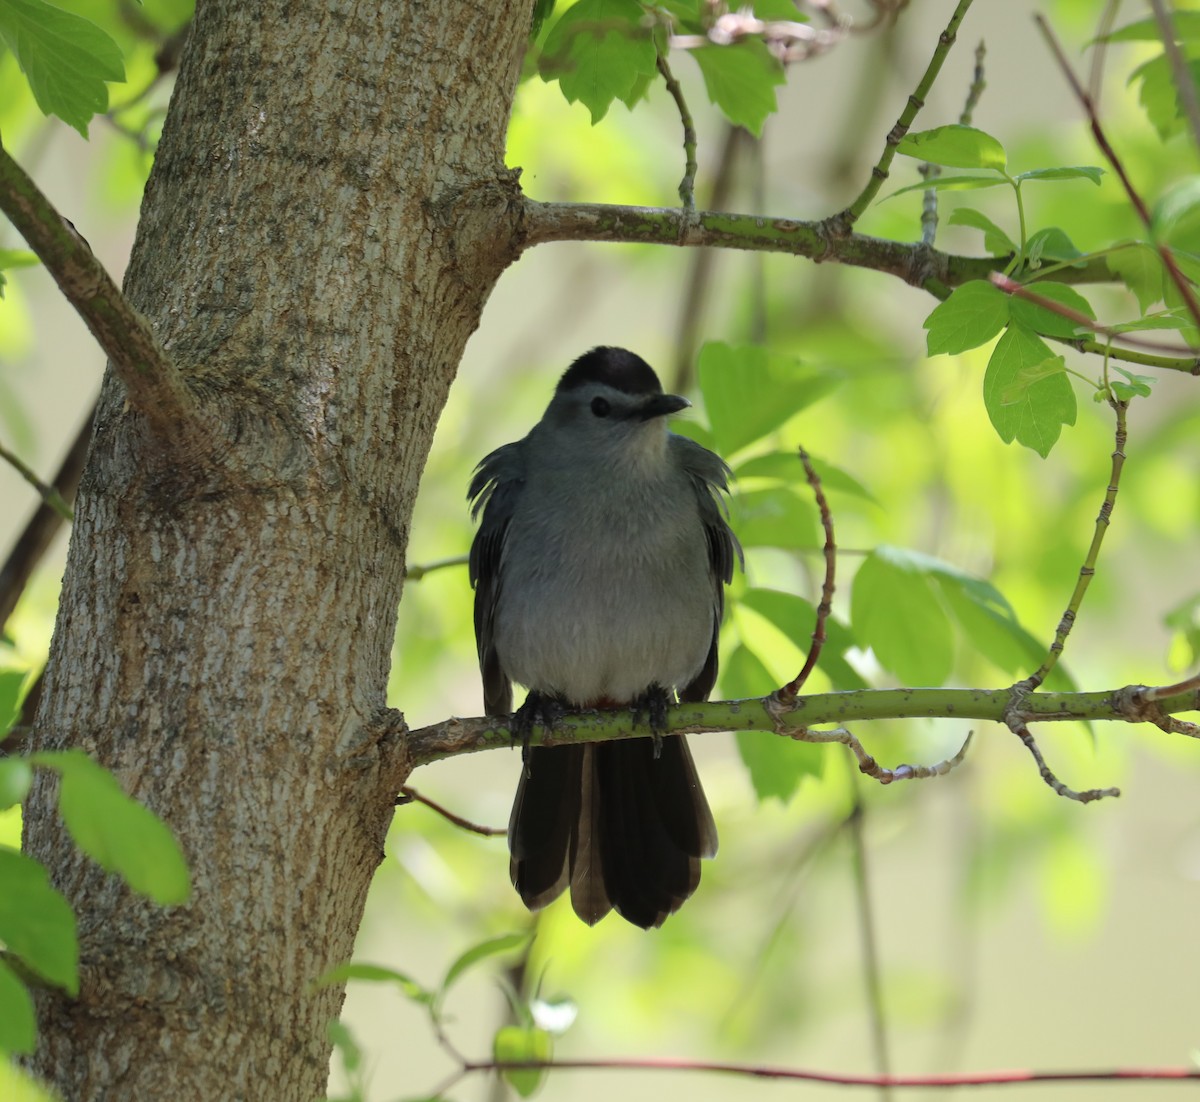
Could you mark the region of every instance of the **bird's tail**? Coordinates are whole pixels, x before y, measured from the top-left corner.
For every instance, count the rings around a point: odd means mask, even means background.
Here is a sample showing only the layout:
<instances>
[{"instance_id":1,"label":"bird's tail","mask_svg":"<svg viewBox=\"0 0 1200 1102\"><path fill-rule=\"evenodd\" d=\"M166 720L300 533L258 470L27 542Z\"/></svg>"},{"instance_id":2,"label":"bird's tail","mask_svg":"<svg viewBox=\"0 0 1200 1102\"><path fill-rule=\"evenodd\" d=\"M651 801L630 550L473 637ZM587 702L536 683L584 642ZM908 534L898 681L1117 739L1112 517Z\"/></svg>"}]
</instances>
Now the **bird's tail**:
<instances>
[{"instance_id":1,"label":"bird's tail","mask_svg":"<svg viewBox=\"0 0 1200 1102\"><path fill-rule=\"evenodd\" d=\"M569 884L574 912L590 926L613 909L639 928L657 927L693 893L700 881L700 859L715 856L718 842L716 828L684 737L664 738L657 758L653 741L645 738L579 745L533 748L519 785L508 830L511 880L526 905L533 911L553 901Z\"/></svg>"}]
</instances>

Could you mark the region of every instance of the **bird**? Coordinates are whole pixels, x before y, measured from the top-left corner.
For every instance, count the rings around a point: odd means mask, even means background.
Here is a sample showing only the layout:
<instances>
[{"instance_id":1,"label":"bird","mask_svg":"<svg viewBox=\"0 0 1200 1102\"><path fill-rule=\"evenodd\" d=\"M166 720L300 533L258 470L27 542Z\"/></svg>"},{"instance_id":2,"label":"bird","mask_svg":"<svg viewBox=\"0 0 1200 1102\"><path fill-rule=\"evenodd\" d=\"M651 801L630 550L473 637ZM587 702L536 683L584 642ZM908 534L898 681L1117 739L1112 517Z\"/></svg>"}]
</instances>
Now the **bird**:
<instances>
[{"instance_id":1,"label":"bird","mask_svg":"<svg viewBox=\"0 0 1200 1102\"><path fill-rule=\"evenodd\" d=\"M691 403L663 390L655 371L638 354L602 345L577 358L561 377L542 418L523 439L504 445L480 460L467 492L478 527L468 558L477 646L486 714L512 717L511 731L524 737L524 764L508 827L511 880L526 907L537 911L569 888L573 911L590 926L613 910L638 928L660 927L698 888L701 859L716 856L717 830L684 737L661 737L671 702L707 700L716 680L724 591L743 552L728 522L729 468L717 454L667 428L667 418ZM620 708L648 716L654 736L530 748L528 734L539 722L548 727L565 712ZM522 708L512 714L513 683L529 690Z\"/></svg>"}]
</instances>

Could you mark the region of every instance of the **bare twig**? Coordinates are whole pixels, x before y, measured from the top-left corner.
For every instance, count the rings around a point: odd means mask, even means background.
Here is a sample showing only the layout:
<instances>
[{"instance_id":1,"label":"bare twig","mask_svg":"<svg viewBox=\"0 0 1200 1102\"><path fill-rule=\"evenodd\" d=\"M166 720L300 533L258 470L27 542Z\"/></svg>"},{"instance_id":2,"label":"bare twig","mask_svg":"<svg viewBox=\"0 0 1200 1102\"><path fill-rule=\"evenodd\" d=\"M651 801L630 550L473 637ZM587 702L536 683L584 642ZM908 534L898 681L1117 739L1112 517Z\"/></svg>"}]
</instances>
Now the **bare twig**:
<instances>
[{"instance_id":1,"label":"bare twig","mask_svg":"<svg viewBox=\"0 0 1200 1102\"><path fill-rule=\"evenodd\" d=\"M422 579L430 573L447 568L467 565L469 556L464 554L450 557L424 564L410 565L406 567L405 579L413 581Z\"/></svg>"},{"instance_id":2,"label":"bare twig","mask_svg":"<svg viewBox=\"0 0 1200 1102\"><path fill-rule=\"evenodd\" d=\"M908 131L920 110L956 39L958 29L973 0L960 0L942 34L929 64L917 87L909 97L896 123L886 137L884 148L879 160L872 170L869 182L847 209L829 220L828 230L834 237L847 234L874 199L888 175L898 145Z\"/></svg>"},{"instance_id":3,"label":"bare twig","mask_svg":"<svg viewBox=\"0 0 1200 1102\"><path fill-rule=\"evenodd\" d=\"M806 450L800 446L798 452L819 509L825 538L823 549L826 567L820 602L817 606L815 624L808 653L803 667L794 679L777 692L782 703L789 703L793 701L815 667L826 639L825 625L832 610L832 600L835 590L836 560L837 552L831 512L819 477Z\"/></svg>"},{"instance_id":4,"label":"bare twig","mask_svg":"<svg viewBox=\"0 0 1200 1102\"><path fill-rule=\"evenodd\" d=\"M54 208L47 197L0 145L0 209L10 219L55 280L69 302L81 316L111 362L114 372L124 385L130 404L139 411L164 443L204 445L208 439L197 427L198 407L180 372L166 355L146 321L130 305L81 236Z\"/></svg>"},{"instance_id":5,"label":"bare twig","mask_svg":"<svg viewBox=\"0 0 1200 1102\"><path fill-rule=\"evenodd\" d=\"M17 471L27 483L35 489L45 503L57 513L64 520L69 521L73 520L73 514L70 507L54 487L43 482L37 477L36 473L13 452L4 445L0 443L0 457Z\"/></svg>"},{"instance_id":6,"label":"bare twig","mask_svg":"<svg viewBox=\"0 0 1200 1102\"><path fill-rule=\"evenodd\" d=\"M1188 63L1179 47L1169 13L1161 0L1149 0L1160 31L1166 56L1171 68L1180 102L1190 127L1194 147L1200 152L1200 108L1195 83L1189 70Z\"/></svg>"},{"instance_id":7,"label":"bare twig","mask_svg":"<svg viewBox=\"0 0 1200 1102\"><path fill-rule=\"evenodd\" d=\"M456 814L422 794L410 786L405 785L400 790L400 795L396 800L396 806L402 806L415 801L429 808L456 826L473 833L488 837L501 836L507 834L504 828L494 828L476 824Z\"/></svg>"},{"instance_id":8,"label":"bare twig","mask_svg":"<svg viewBox=\"0 0 1200 1102\"><path fill-rule=\"evenodd\" d=\"M692 116L686 102L681 87L672 72L665 56L659 52L657 59L657 67L678 110L683 128L683 146L685 158L685 172L677 190L684 210L689 215L695 212L695 199L694 192L697 169L697 137Z\"/></svg>"},{"instance_id":9,"label":"bare twig","mask_svg":"<svg viewBox=\"0 0 1200 1102\"><path fill-rule=\"evenodd\" d=\"M1037 689L1056 665L1094 575L1100 549L1111 519L1126 456L1124 450L1127 439L1126 415L1127 403L1113 398L1110 393L1109 402L1115 413L1114 449L1111 455L1110 476L1103 501L1097 517L1092 540L1067 607L1057 628L1055 638L1044 661L1037 671L1018 685L1022 689L1028 691Z\"/></svg>"},{"instance_id":10,"label":"bare twig","mask_svg":"<svg viewBox=\"0 0 1200 1102\"><path fill-rule=\"evenodd\" d=\"M838 728L817 731L805 728L784 732L797 741L822 744L838 743L847 747L855 756L860 772L885 786L898 781L928 779L947 774L962 762L971 743L974 732L969 733L956 755L930 766L902 764L892 769L881 766L864 748L859 740L848 729Z\"/></svg>"},{"instance_id":11,"label":"bare twig","mask_svg":"<svg viewBox=\"0 0 1200 1102\"><path fill-rule=\"evenodd\" d=\"M1153 221L1148 207L1134 186L1123 165L1107 138L1091 98L1078 79L1048 22L1040 13L1034 19L1050 47L1061 70L1088 117L1093 136L1099 148L1120 180L1133 207L1153 238ZM1200 304L1190 283L1179 268L1169 247L1157 242L1153 242L1167 270L1196 324L1200 327Z\"/></svg>"},{"instance_id":12,"label":"bare twig","mask_svg":"<svg viewBox=\"0 0 1200 1102\"><path fill-rule=\"evenodd\" d=\"M0 570L0 629L6 623L22 594L35 568L45 554L64 522L64 517L43 500L24 528ZM87 414L86 418L54 478L53 486L62 499L69 504L74 501L91 438L94 409Z\"/></svg>"},{"instance_id":13,"label":"bare twig","mask_svg":"<svg viewBox=\"0 0 1200 1102\"><path fill-rule=\"evenodd\" d=\"M1065 785L1048 766L1027 724L1014 715L1008 719L1007 723L1009 727L1021 740L1034 758L1043 781L1061 797L1085 804L1099 799L1120 796L1120 789L1115 787L1077 791Z\"/></svg>"}]
</instances>

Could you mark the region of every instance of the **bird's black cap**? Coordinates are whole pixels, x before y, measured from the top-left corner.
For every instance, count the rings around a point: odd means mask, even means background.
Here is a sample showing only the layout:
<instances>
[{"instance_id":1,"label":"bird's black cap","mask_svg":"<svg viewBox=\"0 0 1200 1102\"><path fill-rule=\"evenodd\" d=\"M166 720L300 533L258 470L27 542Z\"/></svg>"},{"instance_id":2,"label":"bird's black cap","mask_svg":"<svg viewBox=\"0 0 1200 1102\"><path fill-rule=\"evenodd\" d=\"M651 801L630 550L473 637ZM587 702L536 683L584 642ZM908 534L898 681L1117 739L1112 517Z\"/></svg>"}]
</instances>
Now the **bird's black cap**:
<instances>
[{"instance_id":1,"label":"bird's black cap","mask_svg":"<svg viewBox=\"0 0 1200 1102\"><path fill-rule=\"evenodd\" d=\"M632 396L663 394L661 384L655 372L645 361L635 354L624 349L613 347L601 346L593 349L578 358L563 375L557 386L557 392L561 393L591 383L601 383Z\"/></svg>"}]
</instances>

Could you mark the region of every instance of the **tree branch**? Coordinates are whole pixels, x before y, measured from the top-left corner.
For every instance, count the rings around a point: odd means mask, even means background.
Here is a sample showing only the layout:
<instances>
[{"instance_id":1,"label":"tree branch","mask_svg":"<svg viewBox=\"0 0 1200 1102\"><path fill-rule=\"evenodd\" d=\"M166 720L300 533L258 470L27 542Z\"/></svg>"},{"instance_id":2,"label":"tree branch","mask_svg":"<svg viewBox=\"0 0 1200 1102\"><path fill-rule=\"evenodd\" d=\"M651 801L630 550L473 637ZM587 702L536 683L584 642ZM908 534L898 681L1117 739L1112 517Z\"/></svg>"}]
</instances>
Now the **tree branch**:
<instances>
[{"instance_id":1,"label":"tree branch","mask_svg":"<svg viewBox=\"0 0 1200 1102\"><path fill-rule=\"evenodd\" d=\"M158 342L146 321L133 309L78 232L58 212L30 178L0 144L0 209L20 232L99 343L125 387L130 404L143 415L161 438L176 441L196 418L197 405L184 380Z\"/></svg>"},{"instance_id":2,"label":"tree branch","mask_svg":"<svg viewBox=\"0 0 1200 1102\"><path fill-rule=\"evenodd\" d=\"M732 731L763 731L793 737L813 726L882 719L931 718L991 721L1006 725L1013 716L1023 722L1104 721L1160 724L1175 713L1200 711L1200 686L1185 681L1183 691L1160 697L1161 690L1135 685L1095 692L1025 693L1018 688L986 689L903 688L847 691L801 696L793 709L782 709L773 696L723 702L699 702L680 704L668 711L665 734L697 734ZM413 768L465 753L514 746L516 737L507 722L499 717L453 718L408 733L408 748ZM634 730L628 710L574 713L561 718L551 730L535 726L529 745L558 745L615 740L651 731ZM811 742L831 733L807 731ZM1191 729L1177 732L1193 736Z\"/></svg>"}]
</instances>

